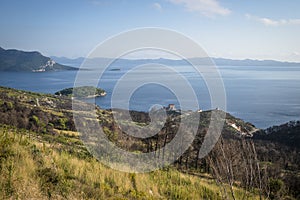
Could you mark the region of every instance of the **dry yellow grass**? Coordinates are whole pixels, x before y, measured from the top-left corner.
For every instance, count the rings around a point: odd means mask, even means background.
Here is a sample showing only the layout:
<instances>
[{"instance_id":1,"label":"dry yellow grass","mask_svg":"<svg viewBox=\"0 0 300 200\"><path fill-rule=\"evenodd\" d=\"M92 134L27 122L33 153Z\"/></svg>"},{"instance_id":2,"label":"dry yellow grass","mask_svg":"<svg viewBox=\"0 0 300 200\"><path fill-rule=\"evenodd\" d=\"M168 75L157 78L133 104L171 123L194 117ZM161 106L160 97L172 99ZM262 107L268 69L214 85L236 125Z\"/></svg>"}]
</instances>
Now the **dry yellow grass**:
<instances>
[{"instance_id":1,"label":"dry yellow grass","mask_svg":"<svg viewBox=\"0 0 300 200\"><path fill-rule=\"evenodd\" d=\"M149 173L133 174L116 171L105 166L93 158L80 158L63 149L64 146L60 143L61 149L53 149L53 145L36 137L31 136L19 134L14 131L7 132L3 127L0 127L0 132L1 156L8 156L0 161L0 199L44 199L48 198L55 199L156 199L221 199L219 188L212 179L208 179L182 173L176 170L171 168L163 170L159 170ZM235 188L235 193L243 193L243 189ZM258 199L258 195L253 195L248 199ZM12 154L5 154L5 152L12 152Z\"/></svg>"}]
</instances>

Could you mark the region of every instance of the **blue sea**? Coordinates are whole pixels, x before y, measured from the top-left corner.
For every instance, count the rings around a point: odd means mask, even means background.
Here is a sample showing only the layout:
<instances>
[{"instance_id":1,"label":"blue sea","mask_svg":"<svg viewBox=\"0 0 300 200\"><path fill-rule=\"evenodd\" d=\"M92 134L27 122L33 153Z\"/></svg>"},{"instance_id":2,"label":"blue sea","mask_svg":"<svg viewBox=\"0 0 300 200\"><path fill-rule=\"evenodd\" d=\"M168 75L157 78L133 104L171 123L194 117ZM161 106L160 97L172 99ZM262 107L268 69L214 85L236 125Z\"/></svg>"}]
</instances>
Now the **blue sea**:
<instances>
[{"instance_id":1,"label":"blue sea","mask_svg":"<svg viewBox=\"0 0 300 200\"><path fill-rule=\"evenodd\" d=\"M218 69L224 84L226 99L227 111L235 116L251 123L260 128L266 128L270 126L277 125L293 120L300 120L300 66L219 66ZM17 72L0 72L0 85L25 90L52 94L62 89L69 87L73 87L77 71L62 71L58 72L29 73ZM130 96L129 109L143 111L148 111L153 105L158 104L164 107L173 102L180 109L179 101L174 92L165 87L154 82L139 86ZM216 109L211 106L210 94L205 81L188 66L174 66L178 72L187 79L197 96L199 107L203 110ZM113 66L118 70L107 70L100 79L97 86L106 90L107 94L105 97L96 97L96 104L103 108L111 108L111 97L117 82L132 68L126 66ZM140 81L149 76L157 79L173 81L176 85L176 81L172 75L162 73L158 70L149 70L136 74L135 78L123 82L122 85L126 92L126 87L131 87L136 81ZM95 73L92 69L83 72L86 78L87 86L95 77ZM114 105L118 105L118 107L128 109L127 100L120 97ZM191 110L196 109L191 106Z\"/></svg>"}]
</instances>

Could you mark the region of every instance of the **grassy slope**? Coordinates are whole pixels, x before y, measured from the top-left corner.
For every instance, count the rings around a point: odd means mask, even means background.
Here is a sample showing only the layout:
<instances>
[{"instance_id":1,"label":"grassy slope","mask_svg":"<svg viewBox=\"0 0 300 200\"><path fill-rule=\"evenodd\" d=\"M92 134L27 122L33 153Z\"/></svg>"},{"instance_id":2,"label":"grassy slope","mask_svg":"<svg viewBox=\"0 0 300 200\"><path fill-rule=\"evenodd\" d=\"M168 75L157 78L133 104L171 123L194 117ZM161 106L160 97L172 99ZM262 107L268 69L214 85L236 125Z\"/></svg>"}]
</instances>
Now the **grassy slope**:
<instances>
[{"instance_id":1,"label":"grassy slope","mask_svg":"<svg viewBox=\"0 0 300 200\"><path fill-rule=\"evenodd\" d=\"M0 199L14 198L27 199L33 198L42 199L48 198L59 199L67 198L72 199L221 199L220 193L220 189L213 179L207 174L190 175L182 173L174 168L170 168L149 173L141 174L133 174L125 173L113 170L104 166L91 157L82 144L76 132L64 130L63 126L55 124L56 119L63 119L68 117L69 110L59 108L58 104L68 100L63 99L59 100L50 95L44 95L4 88L0 88L3 97L1 104L18 101L20 105L27 107L33 111L36 107L34 101L39 98L40 108L44 113L48 113L50 118L55 122L51 133L44 131L38 133L24 129L18 129L12 126L0 125ZM50 99L58 107L54 108L43 104ZM235 192L238 197L244 194L244 190L235 187ZM248 193L251 199L258 199L258 197ZM6 105L7 109L16 105L16 102L11 105ZM102 116L104 117L110 113L103 111Z\"/></svg>"},{"instance_id":2,"label":"grassy slope","mask_svg":"<svg viewBox=\"0 0 300 200\"><path fill-rule=\"evenodd\" d=\"M36 198L42 199L50 197L56 199L66 198L75 199L222 199L219 195L219 188L214 181L207 174L205 178L184 174L174 169L170 168L149 173L139 174L132 174L116 171L106 167L84 152L76 151L77 146L81 143L76 136L69 132L62 132L56 136L46 135L42 135L27 131L1 125L0 130L0 198L5 199L10 197L23 199ZM243 194L243 190L237 188L235 191L238 196ZM252 196L251 199L258 199L258 196Z\"/></svg>"}]
</instances>

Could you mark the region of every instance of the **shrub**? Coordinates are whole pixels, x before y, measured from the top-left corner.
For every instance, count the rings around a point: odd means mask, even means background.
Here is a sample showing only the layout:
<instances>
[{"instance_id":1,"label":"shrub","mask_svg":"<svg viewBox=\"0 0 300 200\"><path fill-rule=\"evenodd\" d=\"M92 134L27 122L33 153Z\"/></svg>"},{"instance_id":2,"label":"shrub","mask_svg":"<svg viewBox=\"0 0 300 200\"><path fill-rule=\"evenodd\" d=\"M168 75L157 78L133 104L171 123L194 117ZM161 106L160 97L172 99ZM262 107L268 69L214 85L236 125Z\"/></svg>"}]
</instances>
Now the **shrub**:
<instances>
[{"instance_id":1,"label":"shrub","mask_svg":"<svg viewBox=\"0 0 300 200\"><path fill-rule=\"evenodd\" d=\"M282 199L283 195L284 195L285 187L284 182L282 180L278 179L270 179L269 183L270 193L270 199Z\"/></svg>"}]
</instances>

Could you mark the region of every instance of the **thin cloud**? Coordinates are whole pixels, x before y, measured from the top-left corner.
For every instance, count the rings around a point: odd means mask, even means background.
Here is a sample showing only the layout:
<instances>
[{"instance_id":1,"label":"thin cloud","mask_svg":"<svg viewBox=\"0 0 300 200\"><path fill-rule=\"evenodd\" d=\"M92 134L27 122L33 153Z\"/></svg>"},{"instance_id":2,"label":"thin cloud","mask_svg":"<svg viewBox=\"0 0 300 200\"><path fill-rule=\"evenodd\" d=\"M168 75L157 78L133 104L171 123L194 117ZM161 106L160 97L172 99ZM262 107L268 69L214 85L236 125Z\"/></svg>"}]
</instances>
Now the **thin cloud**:
<instances>
[{"instance_id":1,"label":"thin cloud","mask_svg":"<svg viewBox=\"0 0 300 200\"><path fill-rule=\"evenodd\" d=\"M108 0L88 0L86 1L93 5L98 6L106 6L111 4L112 3Z\"/></svg>"},{"instance_id":2,"label":"thin cloud","mask_svg":"<svg viewBox=\"0 0 300 200\"><path fill-rule=\"evenodd\" d=\"M162 11L162 7L159 3L155 2L157 3L153 3L153 5L152 5L154 9L159 10L157 11Z\"/></svg>"},{"instance_id":3,"label":"thin cloud","mask_svg":"<svg viewBox=\"0 0 300 200\"><path fill-rule=\"evenodd\" d=\"M275 26L292 25L300 25L300 19L284 19L276 20L268 18L264 18L255 16L248 14L245 15L247 19L254 20L259 22L267 26Z\"/></svg>"},{"instance_id":4,"label":"thin cloud","mask_svg":"<svg viewBox=\"0 0 300 200\"><path fill-rule=\"evenodd\" d=\"M210 17L217 15L220 15L225 16L230 14L232 12L228 9L223 7L219 4L217 0L166 0L174 4L181 5L183 5L187 11L192 12L197 12L203 15Z\"/></svg>"},{"instance_id":5,"label":"thin cloud","mask_svg":"<svg viewBox=\"0 0 300 200\"><path fill-rule=\"evenodd\" d=\"M293 55L300 56L300 53L298 52L293 52Z\"/></svg>"}]
</instances>

